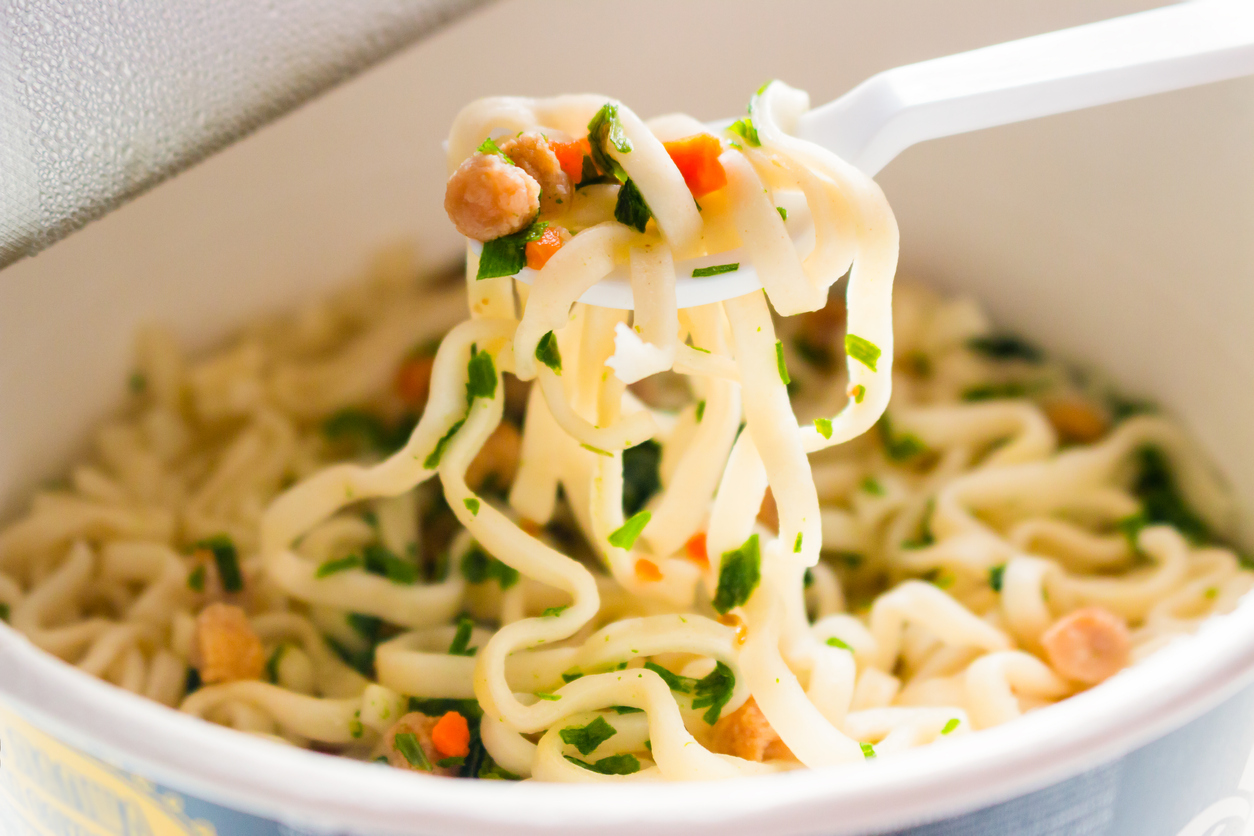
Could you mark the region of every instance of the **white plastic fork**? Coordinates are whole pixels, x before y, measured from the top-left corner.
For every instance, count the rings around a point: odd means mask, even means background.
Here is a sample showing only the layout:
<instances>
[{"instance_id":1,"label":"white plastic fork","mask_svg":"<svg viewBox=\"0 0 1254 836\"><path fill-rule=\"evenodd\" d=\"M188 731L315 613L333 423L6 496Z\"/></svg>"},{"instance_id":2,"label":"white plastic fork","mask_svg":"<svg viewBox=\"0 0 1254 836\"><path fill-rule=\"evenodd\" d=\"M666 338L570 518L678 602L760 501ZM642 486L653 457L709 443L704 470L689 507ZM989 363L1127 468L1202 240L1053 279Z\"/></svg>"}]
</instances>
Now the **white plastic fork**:
<instances>
[{"instance_id":1,"label":"white plastic fork","mask_svg":"<svg viewBox=\"0 0 1254 836\"><path fill-rule=\"evenodd\" d=\"M796 135L827 147L872 177L909 146L923 141L1144 96L1254 74L1254 4L1245 0L1193 0L1179 4L904 66L877 74L836 100L808 111L798 122ZM676 264L678 306L683 308L737 297L762 286L745 252L738 250ZM633 298L625 268L620 268L585 293L580 301L601 306L630 310ZM692 279L694 268L739 261L738 271ZM811 231L801 220L806 213L789 210L789 230L796 241ZM517 277L528 284L537 274L525 268Z\"/></svg>"}]
</instances>

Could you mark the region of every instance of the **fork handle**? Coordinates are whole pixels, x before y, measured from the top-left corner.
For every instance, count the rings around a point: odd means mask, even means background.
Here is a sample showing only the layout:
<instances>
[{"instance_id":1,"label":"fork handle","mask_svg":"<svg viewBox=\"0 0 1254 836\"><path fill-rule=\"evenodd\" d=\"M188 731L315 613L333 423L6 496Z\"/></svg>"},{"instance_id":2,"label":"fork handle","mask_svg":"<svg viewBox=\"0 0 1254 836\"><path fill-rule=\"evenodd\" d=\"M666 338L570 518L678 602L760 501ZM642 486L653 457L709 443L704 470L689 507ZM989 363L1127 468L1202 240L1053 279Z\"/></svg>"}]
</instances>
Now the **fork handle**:
<instances>
[{"instance_id":1,"label":"fork handle","mask_svg":"<svg viewBox=\"0 0 1254 836\"><path fill-rule=\"evenodd\" d=\"M905 149L918 142L1247 75L1254 74L1254 3L1237 0L1193 0L1184 3L908 65L877 74L836 100L805 113L797 124L798 135L828 148L873 176Z\"/></svg>"}]
</instances>

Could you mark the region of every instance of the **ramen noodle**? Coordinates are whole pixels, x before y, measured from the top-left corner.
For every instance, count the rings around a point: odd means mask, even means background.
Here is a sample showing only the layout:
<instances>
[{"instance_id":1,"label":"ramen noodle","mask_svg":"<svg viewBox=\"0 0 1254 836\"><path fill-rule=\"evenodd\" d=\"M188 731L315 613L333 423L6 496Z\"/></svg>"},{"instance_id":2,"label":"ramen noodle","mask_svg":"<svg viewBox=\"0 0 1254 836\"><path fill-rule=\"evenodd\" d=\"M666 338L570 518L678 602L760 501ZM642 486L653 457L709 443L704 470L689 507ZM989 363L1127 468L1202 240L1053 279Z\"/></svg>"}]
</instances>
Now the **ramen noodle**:
<instances>
[{"instance_id":1,"label":"ramen noodle","mask_svg":"<svg viewBox=\"0 0 1254 836\"><path fill-rule=\"evenodd\" d=\"M464 285L416 274L398 252L381 256L370 281L288 317L251 324L224 348L194 361L162 330L140 332L128 406L96 432L92 452L0 534L0 615L39 647L96 676L173 708L274 741L434 775L560 781L698 780L834 764L854 768L920 745L944 745L1100 683L1215 613L1231 610L1254 578L1232 548L1233 502L1174 423L1021 340L995 331L976 302L894 283L897 225L878 186L829 152L789 135L807 96L775 81L752 97L748 117L717 131L682 115L647 121L603 96L481 99L459 114L449 138L448 214L470 241ZM692 279L739 270L751 262L764 287L720 303L678 308L675 265L700 263ZM629 277L635 313L579 303L583 293L617 269Z\"/></svg>"}]
</instances>

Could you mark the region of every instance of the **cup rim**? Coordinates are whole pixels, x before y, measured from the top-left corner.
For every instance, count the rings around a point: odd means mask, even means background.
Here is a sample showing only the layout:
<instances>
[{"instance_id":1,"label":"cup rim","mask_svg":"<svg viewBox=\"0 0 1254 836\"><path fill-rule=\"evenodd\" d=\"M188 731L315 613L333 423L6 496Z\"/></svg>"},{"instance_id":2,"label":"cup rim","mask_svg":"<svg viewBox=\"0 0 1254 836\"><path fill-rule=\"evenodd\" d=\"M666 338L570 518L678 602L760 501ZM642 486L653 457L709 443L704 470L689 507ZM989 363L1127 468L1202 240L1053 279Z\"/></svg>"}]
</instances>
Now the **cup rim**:
<instances>
[{"instance_id":1,"label":"cup rim","mask_svg":"<svg viewBox=\"0 0 1254 836\"><path fill-rule=\"evenodd\" d=\"M61 741L169 787L226 807L285 822L407 833L418 823L424 833L577 833L628 834L647 824L654 836L718 829L720 834L825 832L835 836L913 825L978 809L1049 785L1115 759L1206 712L1254 679L1254 595L1247 594L1230 614L1216 616L1101 685L997 727L912 750L856 768L842 766L749 778L678 784L583 785L440 780L285 746L204 722L106 683L36 648L13 629L0 625L0 695L14 702L30 722Z\"/></svg>"}]
</instances>

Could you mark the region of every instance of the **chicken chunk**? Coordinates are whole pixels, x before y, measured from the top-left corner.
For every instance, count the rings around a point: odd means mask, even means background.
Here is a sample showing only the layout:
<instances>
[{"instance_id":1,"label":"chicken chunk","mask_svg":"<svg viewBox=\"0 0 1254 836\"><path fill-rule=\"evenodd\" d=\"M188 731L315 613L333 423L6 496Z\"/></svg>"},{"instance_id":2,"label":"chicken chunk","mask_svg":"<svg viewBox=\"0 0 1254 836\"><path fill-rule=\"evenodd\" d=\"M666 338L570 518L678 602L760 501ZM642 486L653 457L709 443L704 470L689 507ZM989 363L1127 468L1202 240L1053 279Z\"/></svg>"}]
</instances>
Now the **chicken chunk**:
<instances>
[{"instance_id":1,"label":"chicken chunk","mask_svg":"<svg viewBox=\"0 0 1254 836\"><path fill-rule=\"evenodd\" d=\"M521 437L514 425L506 421L502 421L486 441L467 469L465 478L468 485L472 490L504 489L511 485L518 469L521 447Z\"/></svg>"},{"instance_id":2,"label":"chicken chunk","mask_svg":"<svg viewBox=\"0 0 1254 836\"><path fill-rule=\"evenodd\" d=\"M432 731L440 719L418 712L411 712L402 716L382 737L375 751L376 756L385 756L392 767L447 777L455 777L459 771L459 766L440 767L438 762L445 757L433 744ZM414 743L421 749L421 756L413 748ZM402 735L401 741L396 740L398 735ZM405 736L412 735L412 739Z\"/></svg>"},{"instance_id":3,"label":"chicken chunk","mask_svg":"<svg viewBox=\"0 0 1254 836\"><path fill-rule=\"evenodd\" d=\"M238 606L217 602L207 606L197 615L193 660L203 683L210 684L243 680L259 679L264 669L265 659L261 640L253 630L245 612Z\"/></svg>"},{"instance_id":4,"label":"chicken chunk","mask_svg":"<svg viewBox=\"0 0 1254 836\"><path fill-rule=\"evenodd\" d=\"M545 218L556 216L570 207L574 189L569 176L563 169L558 158L543 135L532 131L500 143L500 150L529 175L538 182L541 188L540 217Z\"/></svg>"},{"instance_id":5,"label":"chicken chunk","mask_svg":"<svg viewBox=\"0 0 1254 836\"><path fill-rule=\"evenodd\" d=\"M540 205L540 184L520 166L512 165L496 154L477 153L463 162L446 184L445 209L454 226L465 236L481 241L487 241L517 232L527 227L537 215Z\"/></svg>"},{"instance_id":6,"label":"chicken chunk","mask_svg":"<svg viewBox=\"0 0 1254 836\"><path fill-rule=\"evenodd\" d=\"M793 755L774 730L751 697L739 709L722 718L714 725L711 735L711 749L716 752L758 762L770 760L795 760Z\"/></svg>"},{"instance_id":7,"label":"chicken chunk","mask_svg":"<svg viewBox=\"0 0 1254 836\"><path fill-rule=\"evenodd\" d=\"M1056 621L1041 637L1041 643L1050 664L1058 674L1068 679L1091 685L1102 682L1127 665L1131 644L1127 626L1120 617L1100 607L1089 607L1072 612Z\"/></svg>"}]
</instances>

